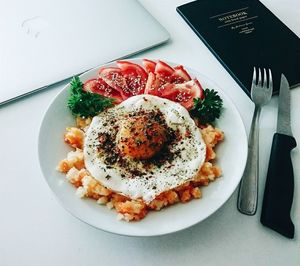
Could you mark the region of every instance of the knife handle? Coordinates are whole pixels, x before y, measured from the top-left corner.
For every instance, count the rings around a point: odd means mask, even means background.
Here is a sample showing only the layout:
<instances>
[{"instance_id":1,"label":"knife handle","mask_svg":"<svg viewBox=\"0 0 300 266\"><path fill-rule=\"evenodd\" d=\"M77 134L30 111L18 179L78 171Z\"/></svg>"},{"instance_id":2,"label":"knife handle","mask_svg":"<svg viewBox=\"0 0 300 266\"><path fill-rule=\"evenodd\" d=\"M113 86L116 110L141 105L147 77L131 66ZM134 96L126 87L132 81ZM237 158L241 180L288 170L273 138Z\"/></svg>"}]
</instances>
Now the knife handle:
<instances>
[{"instance_id":1,"label":"knife handle","mask_svg":"<svg viewBox=\"0 0 300 266\"><path fill-rule=\"evenodd\" d=\"M296 140L291 136L275 133L273 139L271 152L265 188L262 209L261 218L260 220L262 224L289 238L294 238L294 225L290 217L290 213L293 200L294 186L294 179L293 168L291 158L291 150L296 147Z\"/></svg>"}]
</instances>

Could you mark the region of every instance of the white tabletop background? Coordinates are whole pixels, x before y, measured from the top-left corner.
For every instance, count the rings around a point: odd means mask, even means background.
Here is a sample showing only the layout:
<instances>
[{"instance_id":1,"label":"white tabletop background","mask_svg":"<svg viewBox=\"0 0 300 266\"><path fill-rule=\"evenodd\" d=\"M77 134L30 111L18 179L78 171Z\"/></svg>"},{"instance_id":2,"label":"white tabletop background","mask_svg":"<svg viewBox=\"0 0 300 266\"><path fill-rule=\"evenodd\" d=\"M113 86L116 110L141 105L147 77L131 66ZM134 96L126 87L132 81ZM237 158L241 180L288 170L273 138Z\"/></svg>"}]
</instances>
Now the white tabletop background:
<instances>
[{"instance_id":1,"label":"white tabletop background","mask_svg":"<svg viewBox=\"0 0 300 266\"><path fill-rule=\"evenodd\" d=\"M300 193L300 124L298 116L300 112L300 87L293 89L291 95L293 133L299 145L292 153L295 177L295 192L292 216L296 228L295 239L289 240L261 225L259 221L264 186L272 138L276 128L277 106L278 97L274 97L269 105L264 108L261 116L260 139L260 185L258 211L256 215L251 217L240 214L236 209L237 189L223 207L203 222L181 232L159 237L139 238L119 236L98 230L76 219L60 205L47 185L40 171L37 154L37 141L39 129L45 110L54 97L62 88L64 84L5 106L0 109L0 241L0 265L164 265L300 265L300 211L299 207ZM175 7L188 1L181 0L168 0L160 1L142 0L141 2L171 34L171 41L165 45L140 54L139 57L160 58L188 65L214 80L233 101L239 110L248 133L254 106L250 100L212 54L176 12ZM263 0L262 2L300 37L300 0Z\"/></svg>"}]
</instances>

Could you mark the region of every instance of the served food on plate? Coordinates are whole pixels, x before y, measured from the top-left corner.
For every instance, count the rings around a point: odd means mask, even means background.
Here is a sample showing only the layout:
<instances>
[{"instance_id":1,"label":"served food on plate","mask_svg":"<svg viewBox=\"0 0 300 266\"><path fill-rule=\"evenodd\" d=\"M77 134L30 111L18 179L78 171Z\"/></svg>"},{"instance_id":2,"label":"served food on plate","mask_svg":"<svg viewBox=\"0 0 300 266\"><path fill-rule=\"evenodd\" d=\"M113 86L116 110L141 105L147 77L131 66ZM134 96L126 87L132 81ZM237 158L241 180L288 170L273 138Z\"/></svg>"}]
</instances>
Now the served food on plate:
<instances>
[{"instance_id":1,"label":"served food on plate","mask_svg":"<svg viewBox=\"0 0 300 266\"><path fill-rule=\"evenodd\" d=\"M60 161L58 167L59 171L66 174L67 180L77 188L76 193L81 198L85 197L94 199L110 208L115 208L118 213L118 218L128 221L141 220L151 210L159 210L167 206L180 202L184 203L202 196L200 188L207 185L221 175L221 169L214 162L216 155L214 148L224 137L223 131L213 126L215 119L219 118L222 108L222 101L217 92L211 89L203 89L200 83L196 78L192 78L183 66L172 67L161 60L155 62L144 58L142 66L128 61L117 61L116 67L103 67L99 69L98 76L82 83L79 77L74 77L70 84L70 94L68 105L76 121L76 125L67 128L63 140L74 149L68 153L66 158Z\"/></svg>"}]
</instances>

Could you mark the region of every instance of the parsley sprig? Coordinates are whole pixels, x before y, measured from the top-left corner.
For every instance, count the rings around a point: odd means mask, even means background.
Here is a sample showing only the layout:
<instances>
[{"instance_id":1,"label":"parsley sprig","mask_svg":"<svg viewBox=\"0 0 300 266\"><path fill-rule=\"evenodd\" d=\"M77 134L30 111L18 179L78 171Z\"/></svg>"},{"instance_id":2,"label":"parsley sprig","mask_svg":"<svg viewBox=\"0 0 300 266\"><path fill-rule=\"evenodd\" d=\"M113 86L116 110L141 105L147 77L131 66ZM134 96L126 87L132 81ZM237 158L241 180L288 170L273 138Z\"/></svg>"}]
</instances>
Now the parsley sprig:
<instances>
[{"instance_id":1,"label":"parsley sprig","mask_svg":"<svg viewBox=\"0 0 300 266\"><path fill-rule=\"evenodd\" d=\"M83 85L78 76L72 78L70 85L70 95L67 104L71 111L74 116L78 116L85 117L94 116L102 111L107 108L113 106L114 98L108 98L98 94L87 92L83 90Z\"/></svg>"},{"instance_id":2,"label":"parsley sprig","mask_svg":"<svg viewBox=\"0 0 300 266\"><path fill-rule=\"evenodd\" d=\"M211 123L215 121L215 119L219 118L221 113L221 110L223 106L223 101L216 91L212 89L205 89L204 92L204 97L203 99L199 98L195 98L194 101L194 106L191 110L190 112L193 117L198 118L200 123L203 124Z\"/></svg>"}]
</instances>

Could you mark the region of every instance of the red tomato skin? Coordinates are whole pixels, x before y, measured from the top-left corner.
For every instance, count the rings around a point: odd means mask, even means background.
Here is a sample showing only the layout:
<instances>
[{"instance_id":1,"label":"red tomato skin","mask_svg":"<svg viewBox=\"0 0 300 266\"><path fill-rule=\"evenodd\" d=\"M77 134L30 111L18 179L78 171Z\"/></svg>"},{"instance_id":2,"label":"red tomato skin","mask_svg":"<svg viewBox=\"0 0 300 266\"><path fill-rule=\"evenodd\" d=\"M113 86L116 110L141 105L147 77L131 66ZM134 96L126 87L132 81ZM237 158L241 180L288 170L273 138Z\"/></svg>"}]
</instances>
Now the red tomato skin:
<instances>
[{"instance_id":1,"label":"red tomato skin","mask_svg":"<svg viewBox=\"0 0 300 266\"><path fill-rule=\"evenodd\" d=\"M121 89L125 86L127 86L124 78L122 74L122 72L120 68L116 67L102 67L104 68L100 68L98 74L100 78L104 80L107 84L121 93L122 93L123 90Z\"/></svg>"},{"instance_id":2,"label":"red tomato skin","mask_svg":"<svg viewBox=\"0 0 300 266\"><path fill-rule=\"evenodd\" d=\"M120 60L116 62L118 66L121 70L123 74L123 75L130 74L136 74L141 76L141 78L146 80L148 76L147 72L145 71L143 67L137 64L128 61L122 60Z\"/></svg>"},{"instance_id":3,"label":"red tomato skin","mask_svg":"<svg viewBox=\"0 0 300 266\"><path fill-rule=\"evenodd\" d=\"M91 79L87 80L85 83L84 81L83 88L84 91L94 93L95 89L94 90L95 86L96 82L97 84L97 79Z\"/></svg>"},{"instance_id":4,"label":"red tomato skin","mask_svg":"<svg viewBox=\"0 0 300 266\"><path fill-rule=\"evenodd\" d=\"M193 104L193 99L199 97L202 99L205 97L203 89L200 83L197 79L193 79L181 64L173 68L163 61L159 60L157 63L148 59L143 59L142 63L144 68L140 65L124 60L117 61L118 67L106 67L99 69L99 80L101 80L108 86L106 92L102 87L102 91L98 93L107 96L107 91L114 90L110 93L117 95L118 103L134 95L143 94L143 93L157 96L178 102L188 109L192 108ZM95 81L90 80L89 83L85 84L86 90L100 90L97 87L93 88Z\"/></svg>"},{"instance_id":5,"label":"red tomato skin","mask_svg":"<svg viewBox=\"0 0 300 266\"><path fill-rule=\"evenodd\" d=\"M113 72L121 74L121 69L118 67L101 67L98 72L99 75L105 75L106 73Z\"/></svg>"},{"instance_id":6,"label":"red tomato skin","mask_svg":"<svg viewBox=\"0 0 300 266\"><path fill-rule=\"evenodd\" d=\"M161 75L159 76L163 76L167 77L172 75L175 71L173 68L166 63L160 60L159 60L156 65L155 69L155 73Z\"/></svg>"},{"instance_id":7,"label":"red tomato skin","mask_svg":"<svg viewBox=\"0 0 300 266\"><path fill-rule=\"evenodd\" d=\"M99 94L106 97L113 98L115 99L114 103L117 104L122 102L123 100L121 94L117 91L108 85L106 84L104 80L97 78L99 79L91 79L86 81L83 86L83 90L87 91L88 92Z\"/></svg>"},{"instance_id":8,"label":"red tomato skin","mask_svg":"<svg viewBox=\"0 0 300 266\"><path fill-rule=\"evenodd\" d=\"M151 93L154 89L154 83L156 78L154 73L152 72L151 71L148 75L148 78L145 86L145 90L144 93L147 94L153 94Z\"/></svg>"},{"instance_id":9,"label":"red tomato skin","mask_svg":"<svg viewBox=\"0 0 300 266\"><path fill-rule=\"evenodd\" d=\"M103 79L108 85L118 91L121 95L123 99L124 100L125 100L129 97L126 92L129 90L125 79L120 68L116 67L103 67L102 69L101 67L98 73L99 78Z\"/></svg>"},{"instance_id":10,"label":"red tomato skin","mask_svg":"<svg viewBox=\"0 0 300 266\"><path fill-rule=\"evenodd\" d=\"M175 74L180 77L185 81L190 81L192 78L191 77L182 65L179 65L175 67L174 66Z\"/></svg>"},{"instance_id":11,"label":"red tomato skin","mask_svg":"<svg viewBox=\"0 0 300 266\"><path fill-rule=\"evenodd\" d=\"M179 65L173 68L164 62L162 61L158 61L155 68L155 73L161 77L161 80L165 81L162 83L174 83L178 84L183 83L186 81L190 81L191 79L190 75L187 72L182 65Z\"/></svg>"},{"instance_id":12,"label":"red tomato skin","mask_svg":"<svg viewBox=\"0 0 300 266\"><path fill-rule=\"evenodd\" d=\"M205 96L203 88L200 83L197 79L194 79L196 84L198 85L200 92L200 94L199 96L202 100L206 97Z\"/></svg>"},{"instance_id":13,"label":"red tomato skin","mask_svg":"<svg viewBox=\"0 0 300 266\"><path fill-rule=\"evenodd\" d=\"M161 97L166 98L175 102L179 102L182 105L187 109L189 110L193 107L194 103L193 99L196 98L200 97L202 87L199 87L199 83L197 79L193 79L184 83L178 84L168 84L164 86L164 90L161 90Z\"/></svg>"},{"instance_id":14,"label":"red tomato skin","mask_svg":"<svg viewBox=\"0 0 300 266\"><path fill-rule=\"evenodd\" d=\"M143 59L142 62L145 69L148 73L153 73L155 72L156 62L153 61L148 59Z\"/></svg>"},{"instance_id":15,"label":"red tomato skin","mask_svg":"<svg viewBox=\"0 0 300 266\"><path fill-rule=\"evenodd\" d=\"M127 87L129 89L125 89L124 92L127 97L130 97L136 95L143 94L145 89L146 81L147 83L148 74L144 69L143 67L137 64L128 61L122 60L116 61L118 66L121 70L124 77L126 81Z\"/></svg>"},{"instance_id":16,"label":"red tomato skin","mask_svg":"<svg viewBox=\"0 0 300 266\"><path fill-rule=\"evenodd\" d=\"M166 86L170 85L171 84L167 82L158 75L151 72L150 72L148 76L148 79L145 88L145 94L149 94L161 97L162 93Z\"/></svg>"}]
</instances>

